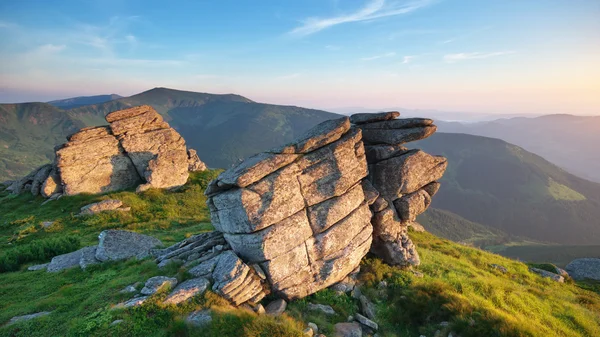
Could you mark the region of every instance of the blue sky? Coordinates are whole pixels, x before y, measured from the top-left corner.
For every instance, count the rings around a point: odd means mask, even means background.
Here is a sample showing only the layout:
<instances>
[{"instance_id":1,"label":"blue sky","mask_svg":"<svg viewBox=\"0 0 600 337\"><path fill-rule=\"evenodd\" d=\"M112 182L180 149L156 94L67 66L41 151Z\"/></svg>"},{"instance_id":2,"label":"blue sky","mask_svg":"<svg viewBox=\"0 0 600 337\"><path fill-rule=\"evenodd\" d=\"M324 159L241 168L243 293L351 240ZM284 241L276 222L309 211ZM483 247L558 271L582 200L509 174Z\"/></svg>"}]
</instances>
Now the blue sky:
<instances>
[{"instance_id":1,"label":"blue sky","mask_svg":"<svg viewBox=\"0 0 600 337\"><path fill-rule=\"evenodd\" d=\"M588 0L290 0L150 1L132 0L0 1L0 102L40 101L74 96L115 93L128 96L157 86L214 93L237 93L258 101L320 108L359 107L379 108L396 107L496 113L551 113L600 114L600 0Z\"/></svg>"}]
</instances>

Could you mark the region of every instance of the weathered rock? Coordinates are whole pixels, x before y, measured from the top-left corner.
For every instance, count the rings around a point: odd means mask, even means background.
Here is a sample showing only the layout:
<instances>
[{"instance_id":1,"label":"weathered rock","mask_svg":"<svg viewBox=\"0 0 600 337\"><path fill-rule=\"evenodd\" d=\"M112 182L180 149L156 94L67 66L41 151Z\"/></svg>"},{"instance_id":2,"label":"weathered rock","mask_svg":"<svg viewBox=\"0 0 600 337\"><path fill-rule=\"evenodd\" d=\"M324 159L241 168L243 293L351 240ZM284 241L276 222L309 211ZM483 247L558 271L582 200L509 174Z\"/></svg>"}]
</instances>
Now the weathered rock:
<instances>
[{"instance_id":1,"label":"weathered rock","mask_svg":"<svg viewBox=\"0 0 600 337\"><path fill-rule=\"evenodd\" d=\"M427 138L433 134L437 130L436 126L417 127L404 129L376 129L364 128L362 124L361 127L363 131L363 139L366 144L384 144L395 145L402 144Z\"/></svg>"},{"instance_id":2,"label":"weathered rock","mask_svg":"<svg viewBox=\"0 0 600 337\"><path fill-rule=\"evenodd\" d=\"M433 120L424 118L407 118L403 119L397 119L375 122L367 123L358 126L363 130L370 129L391 129L395 130L402 129L409 129L414 128L431 126L433 124Z\"/></svg>"},{"instance_id":3,"label":"weathered rock","mask_svg":"<svg viewBox=\"0 0 600 337\"><path fill-rule=\"evenodd\" d=\"M355 314L355 319L361 324L375 331L379 330L378 329L378 324L364 316L358 313Z\"/></svg>"},{"instance_id":4,"label":"weathered rock","mask_svg":"<svg viewBox=\"0 0 600 337\"><path fill-rule=\"evenodd\" d=\"M398 215L403 222L407 222L414 221L418 215L424 213L431 203L431 198L429 194L423 189L414 192L406 195L394 201L394 205L397 211Z\"/></svg>"},{"instance_id":5,"label":"weathered rock","mask_svg":"<svg viewBox=\"0 0 600 337\"><path fill-rule=\"evenodd\" d=\"M212 273L214 270L217 264L219 257L220 256L215 256L217 257L212 257L212 258L202 262L196 266L187 271L189 272L188 273L194 276L199 278L203 278L207 277L212 279Z\"/></svg>"},{"instance_id":6,"label":"weathered rock","mask_svg":"<svg viewBox=\"0 0 600 337\"><path fill-rule=\"evenodd\" d=\"M530 271L539 275L546 278L549 278L555 281L560 283L564 283L564 277L560 275L544 270L536 268L530 267L529 269Z\"/></svg>"},{"instance_id":7,"label":"weathered rock","mask_svg":"<svg viewBox=\"0 0 600 337\"><path fill-rule=\"evenodd\" d=\"M375 319L376 315L375 306L365 295L360 295L359 298L360 305L361 311L365 316L372 320Z\"/></svg>"},{"instance_id":8,"label":"weathered rock","mask_svg":"<svg viewBox=\"0 0 600 337\"><path fill-rule=\"evenodd\" d=\"M287 306L287 302L285 300L281 299L277 299L269 303L265 309L267 315L275 316L279 316L280 315L285 311Z\"/></svg>"},{"instance_id":9,"label":"weathered rock","mask_svg":"<svg viewBox=\"0 0 600 337\"><path fill-rule=\"evenodd\" d=\"M334 309L330 306L328 305L318 304L308 303L307 308L308 310L313 311L319 311L326 315L335 315L336 313Z\"/></svg>"},{"instance_id":10,"label":"weathered rock","mask_svg":"<svg viewBox=\"0 0 600 337\"><path fill-rule=\"evenodd\" d=\"M31 191L32 189L32 185L36 176L38 172L46 170L48 166L47 164L37 168L24 177L18 180L13 181L12 185L6 188L14 194L18 194Z\"/></svg>"},{"instance_id":11,"label":"weathered rock","mask_svg":"<svg viewBox=\"0 0 600 337\"><path fill-rule=\"evenodd\" d=\"M79 266L83 269L86 269L88 266L100 263L100 261L96 259L95 254L96 256L97 247L99 246L91 246L80 249L81 255L79 262Z\"/></svg>"},{"instance_id":12,"label":"weathered rock","mask_svg":"<svg viewBox=\"0 0 600 337\"><path fill-rule=\"evenodd\" d=\"M420 264L420 260L416 248L408 235L407 226L401 222L394 209L388 206L387 208L380 212L375 213L372 220L374 231L374 235L373 244L370 251L377 255L390 265L407 266L411 265L416 266Z\"/></svg>"},{"instance_id":13,"label":"weathered rock","mask_svg":"<svg viewBox=\"0 0 600 337\"><path fill-rule=\"evenodd\" d=\"M430 197L433 197L438 191L441 185L439 182L432 182L422 188L422 190L423 190L428 193Z\"/></svg>"},{"instance_id":14,"label":"weathered rock","mask_svg":"<svg viewBox=\"0 0 600 337\"><path fill-rule=\"evenodd\" d=\"M233 168L225 171L217 177L217 184L220 186L232 186L245 187L260 180L268 175L293 162L298 158L298 154L286 154L260 153L250 157Z\"/></svg>"},{"instance_id":15,"label":"weathered rock","mask_svg":"<svg viewBox=\"0 0 600 337\"><path fill-rule=\"evenodd\" d=\"M303 336L308 337L313 337L314 335L314 330L313 332L312 328L308 327L303 330Z\"/></svg>"},{"instance_id":16,"label":"weathered rock","mask_svg":"<svg viewBox=\"0 0 600 337\"><path fill-rule=\"evenodd\" d=\"M378 212L382 211L387 208L389 204L384 198L380 196L375 201L371 206L372 211L374 212Z\"/></svg>"},{"instance_id":17,"label":"weathered rock","mask_svg":"<svg viewBox=\"0 0 600 337\"><path fill-rule=\"evenodd\" d=\"M140 183L141 179L131 160L124 152L118 141L108 127L102 126L83 129L77 133L69 137L69 141L56 151L56 161L58 170L63 188L63 193L67 195L73 195L81 193L102 193L129 188L135 186Z\"/></svg>"},{"instance_id":18,"label":"weathered rock","mask_svg":"<svg viewBox=\"0 0 600 337\"><path fill-rule=\"evenodd\" d=\"M188 152L188 171L191 172L205 171L207 168L205 163L201 161L198 155L197 154L196 150L192 149L188 149L187 154Z\"/></svg>"},{"instance_id":19,"label":"weathered rock","mask_svg":"<svg viewBox=\"0 0 600 337\"><path fill-rule=\"evenodd\" d=\"M138 296L126 301L115 305L114 309L129 308L141 306L144 302L146 302L149 297L150 296Z\"/></svg>"},{"instance_id":20,"label":"weathered rock","mask_svg":"<svg viewBox=\"0 0 600 337\"><path fill-rule=\"evenodd\" d=\"M491 264L491 266L492 268L497 270L504 274L508 273L508 271L506 267L496 264Z\"/></svg>"},{"instance_id":21,"label":"weathered rock","mask_svg":"<svg viewBox=\"0 0 600 337\"><path fill-rule=\"evenodd\" d=\"M321 123L308 131L292 143L284 146L280 148L268 152L279 153L308 153L333 142L337 140L350 129L350 121L348 117L341 117L343 118L329 120Z\"/></svg>"},{"instance_id":22,"label":"weathered rock","mask_svg":"<svg viewBox=\"0 0 600 337\"><path fill-rule=\"evenodd\" d=\"M55 256L51 261L47 267L47 272L58 272L67 269L75 267L80 267L79 263L82 255L82 250L78 250L73 252L61 255Z\"/></svg>"},{"instance_id":23,"label":"weathered rock","mask_svg":"<svg viewBox=\"0 0 600 337\"><path fill-rule=\"evenodd\" d=\"M195 296L201 295L205 292L209 285L209 281L204 278L196 278L187 280L178 285L168 296L165 300L163 304L178 304L183 302Z\"/></svg>"},{"instance_id":24,"label":"weathered rock","mask_svg":"<svg viewBox=\"0 0 600 337\"><path fill-rule=\"evenodd\" d=\"M156 276L148 279L145 284L140 293L144 295L152 295L156 293L156 292L164 287L171 288L176 286L178 282L176 278L172 278L164 276Z\"/></svg>"},{"instance_id":25,"label":"weathered rock","mask_svg":"<svg viewBox=\"0 0 600 337\"><path fill-rule=\"evenodd\" d=\"M195 311L190 314L186 319L186 323L187 322L191 325L198 327L203 327L209 325L212 321L211 311L208 309L204 309L206 310Z\"/></svg>"},{"instance_id":26,"label":"weathered rock","mask_svg":"<svg viewBox=\"0 0 600 337\"><path fill-rule=\"evenodd\" d=\"M580 258L572 261L567 265L565 269L572 278L576 280L583 280L587 279L600 281L600 259L596 258Z\"/></svg>"},{"instance_id":27,"label":"weathered rock","mask_svg":"<svg viewBox=\"0 0 600 337\"><path fill-rule=\"evenodd\" d=\"M120 319L116 320L115 320L109 324L111 325L109 326L115 326L120 324L124 322L124 320Z\"/></svg>"},{"instance_id":28,"label":"weathered rock","mask_svg":"<svg viewBox=\"0 0 600 337\"><path fill-rule=\"evenodd\" d=\"M131 284L133 285L129 285L118 292L121 293L133 293L137 292L137 288L136 288L135 284Z\"/></svg>"},{"instance_id":29,"label":"weathered rock","mask_svg":"<svg viewBox=\"0 0 600 337\"><path fill-rule=\"evenodd\" d=\"M139 175L145 180L146 184L138 186L138 191L143 191L149 188L172 188L182 186L188 179L189 159L184 140L176 131L172 129L152 107L145 105L111 113L106 116L106 120L110 123L110 128L133 163Z\"/></svg>"},{"instance_id":30,"label":"weathered rock","mask_svg":"<svg viewBox=\"0 0 600 337\"><path fill-rule=\"evenodd\" d=\"M30 320L49 315L52 313L48 312L44 311L45 312L40 312L26 315L18 316L16 316L10 319L6 326L9 326L23 321L27 321Z\"/></svg>"},{"instance_id":31,"label":"weathered rock","mask_svg":"<svg viewBox=\"0 0 600 337\"><path fill-rule=\"evenodd\" d=\"M362 188L364 193L365 199L365 200L369 206L375 203L379 196L379 193L371 183L368 179L364 179L361 184L362 184Z\"/></svg>"},{"instance_id":32,"label":"weathered rock","mask_svg":"<svg viewBox=\"0 0 600 337\"><path fill-rule=\"evenodd\" d=\"M44 183L48 178L52 169L52 165L48 164L39 168L39 170L38 170L33 178L31 189L31 193L35 196L39 195L42 189L42 187Z\"/></svg>"},{"instance_id":33,"label":"weathered rock","mask_svg":"<svg viewBox=\"0 0 600 337\"><path fill-rule=\"evenodd\" d=\"M309 322L308 321L307 326L312 329L314 334L317 334L319 330L318 326L315 323Z\"/></svg>"},{"instance_id":34,"label":"weathered rock","mask_svg":"<svg viewBox=\"0 0 600 337\"><path fill-rule=\"evenodd\" d=\"M393 120L399 117L400 113L396 111L390 111L392 112L370 113L360 113L354 114L350 116L350 122L354 124L362 124L375 122Z\"/></svg>"},{"instance_id":35,"label":"weathered rock","mask_svg":"<svg viewBox=\"0 0 600 337\"><path fill-rule=\"evenodd\" d=\"M220 255L212 275L214 282L212 290L236 305L251 301L256 303L266 295L261 279L254 270L247 265L232 251L225 251Z\"/></svg>"},{"instance_id":36,"label":"weathered rock","mask_svg":"<svg viewBox=\"0 0 600 337\"><path fill-rule=\"evenodd\" d=\"M362 337L362 330L359 324L354 322L350 323L339 323L335 324L335 337Z\"/></svg>"},{"instance_id":37,"label":"weathered rock","mask_svg":"<svg viewBox=\"0 0 600 337\"><path fill-rule=\"evenodd\" d=\"M565 270L559 267L555 266L556 272L556 274L563 276L564 278L568 278L569 276L568 272Z\"/></svg>"},{"instance_id":38,"label":"weathered rock","mask_svg":"<svg viewBox=\"0 0 600 337\"><path fill-rule=\"evenodd\" d=\"M26 269L29 271L34 271L43 270L47 268L49 264L50 263L43 263L45 264L41 264L30 266Z\"/></svg>"},{"instance_id":39,"label":"weathered rock","mask_svg":"<svg viewBox=\"0 0 600 337\"><path fill-rule=\"evenodd\" d=\"M382 196L388 200L395 200L405 194L411 193L416 191L428 184L440 179L445 171L447 166L447 160L439 156L432 156L420 150L413 150L403 155L375 163L370 173L371 183L378 189Z\"/></svg>"},{"instance_id":40,"label":"weathered rock","mask_svg":"<svg viewBox=\"0 0 600 337\"><path fill-rule=\"evenodd\" d=\"M127 259L133 257L142 258L149 255L150 250L158 246L162 246L162 242L159 240L150 236L140 234L132 232L120 230L105 230L99 234L99 243L96 252L96 258L100 261Z\"/></svg>"},{"instance_id":41,"label":"weathered rock","mask_svg":"<svg viewBox=\"0 0 600 337\"><path fill-rule=\"evenodd\" d=\"M123 205L122 201L113 199L108 199L95 203L91 204L81 207L79 215L83 216L84 215L93 215L102 212L119 210Z\"/></svg>"},{"instance_id":42,"label":"weathered rock","mask_svg":"<svg viewBox=\"0 0 600 337\"><path fill-rule=\"evenodd\" d=\"M426 232L426 229L419 223L415 221L410 221L412 222L407 223L407 226L411 228L412 228L413 231L418 232Z\"/></svg>"}]
</instances>

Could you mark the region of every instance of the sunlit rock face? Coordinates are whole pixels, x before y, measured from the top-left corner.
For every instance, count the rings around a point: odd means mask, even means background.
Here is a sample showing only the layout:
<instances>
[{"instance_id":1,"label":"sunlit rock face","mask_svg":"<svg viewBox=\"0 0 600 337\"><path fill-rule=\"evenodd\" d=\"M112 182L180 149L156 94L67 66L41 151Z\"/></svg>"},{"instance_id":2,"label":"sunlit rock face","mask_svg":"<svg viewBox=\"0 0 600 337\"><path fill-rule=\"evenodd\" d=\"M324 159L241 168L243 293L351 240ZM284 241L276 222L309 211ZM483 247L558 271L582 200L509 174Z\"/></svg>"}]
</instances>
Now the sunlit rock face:
<instances>
[{"instance_id":1,"label":"sunlit rock face","mask_svg":"<svg viewBox=\"0 0 600 337\"><path fill-rule=\"evenodd\" d=\"M430 205L432 196L439 186L434 182L441 177L446 167L446 160L420 151L409 151L400 144L427 137L436 131L432 121L425 119L396 119L399 113L366 114L360 114L321 123L294 142L251 157L223 173L210 183L206 192L213 225L220 231L234 252L247 263L259 265L265 272L272 291L288 299L300 298L341 281L358 266L362 258L370 251L378 255L390 264L406 266L420 264L416 249L408 235L407 226Z\"/></svg>"}]
</instances>

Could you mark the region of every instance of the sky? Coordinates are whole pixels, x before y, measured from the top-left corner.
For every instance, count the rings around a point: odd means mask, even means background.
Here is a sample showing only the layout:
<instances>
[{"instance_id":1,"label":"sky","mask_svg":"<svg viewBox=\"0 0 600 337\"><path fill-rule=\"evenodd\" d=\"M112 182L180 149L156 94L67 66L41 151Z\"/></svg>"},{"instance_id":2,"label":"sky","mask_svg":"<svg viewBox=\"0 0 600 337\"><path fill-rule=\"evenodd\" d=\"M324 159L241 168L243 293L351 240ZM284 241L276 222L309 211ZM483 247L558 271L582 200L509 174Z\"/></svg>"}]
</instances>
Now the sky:
<instances>
[{"instance_id":1,"label":"sky","mask_svg":"<svg viewBox=\"0 0 600 337\"><path fill-rule=\"evenodd\" d=\"M157 87L214 93L236 93L257 101L325 109L348 108L406 108L505 114L568 113L582 115L600 115L600 0L234 0L204 1L110 0L18 1L0 0L0 102L45 101L69 97L115 93L126 96Z\"/></svg>"}]
</instances>

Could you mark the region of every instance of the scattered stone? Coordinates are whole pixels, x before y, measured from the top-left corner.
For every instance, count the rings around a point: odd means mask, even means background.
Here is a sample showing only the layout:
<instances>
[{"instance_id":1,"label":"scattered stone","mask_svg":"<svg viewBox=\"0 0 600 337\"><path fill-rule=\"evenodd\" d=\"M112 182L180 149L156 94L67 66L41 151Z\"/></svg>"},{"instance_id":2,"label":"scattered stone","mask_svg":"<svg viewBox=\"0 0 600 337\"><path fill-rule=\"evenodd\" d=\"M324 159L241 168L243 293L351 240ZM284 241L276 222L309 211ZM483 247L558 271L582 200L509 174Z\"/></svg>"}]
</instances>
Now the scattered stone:
<instances>
[{"instance_id":1,"label":"scattered stone","mask_svg":"<svg viewBox=\"0 0 600 337\"><path fill-rule=\"evenodd\" d=\"M583 280L587 279L600 281L600 259L596 258L582 258L574 260L567 265L565 269L572 278L576 280Z\"/></svg>"},{"instance_id":2,"label":"scattered stone","mask_svg":"<svg viewBox=\"0 0 600 337\"><path fill-rule=\"evenodd\" d=\"M439 325L443 327L445 327L449 326L449 322L447 321L441 321Z\"/></svg>"},{"instance_id":3,"label":"scattered stone","mask_svg":"<svg viewBox=\"0 0 600 337\"><path fill-rule=\"evenodd\" d=\"M79 262L81 269L86 269L88 266L100 263L100 261L96 259L96 253L98 246L90 246L84 248L80 250L81 254L81 256Z\"/></svg>"},{"instance_id":4,"label":"scattered stone","mask_svg":"<svg viewBox=\"0 0 600 337\"><path fill-rule=\"evenodd\" d=\"M267 315L274 316L278 316L282 314L286 309L287 305L287 302L283 299L278 299L269 303L265 309Z\"/></svg>"},{"instance_id":5,"label":"scattered stone","mask_svg":"<svg viewBox=\"0 0 600 337\"><path fill-rule=\"evenodd\" d=\"M206 164L202 162L197 154L196 150L192 149L188 149L187 154L188 152L188 171L191 172L205 171L207 169Z\"/></svg>"},{"instance_id":6,"label":"scattered stone","mask_svg":"<svg viewBox=\"0 0 600 337\"><path fill-rule=\"evenodd\" d=\"M351 322L353 323L339 323L335 324L335 337L362 337L362 330L359 324L360 323Z\"/></svg>"},{"instance_id":7,"label":"scattered stone","mask_svg":"<svg viewBox=\"0 0 600 337\"><path fill-rule=\"evenodd\" d=\"M6 325L8 326L19 322L26 321L30 320L49 315L52 312L48 312L45 311L41 312L20 316L16 316L10 319L10 320Z\"/></svg>"},{"instance_id":8,"label":"scattered stone","mask_svg":"<svg viewBox=\"0 0 600 337\"><path fill-rule=\"evenodd\" d=\"M124 320L120 319L116 320L113 320L115 321L111 322L110 326L113 326L118 325L124 322Z\"/></svg>"},{"instance_id":9,"label":"scattered stone","mask_svg":"<svg viewBox=\"0 0 600 337\"><path fill-rule=\"evenodd\" d=\"M133 293L137 292L136 286L134 285L128 285L128 286L122 289L119 293Z\"/></svg>"},{"instance_id":10,"label":"scattered stone","mask_svg":"<svg viewBox=\"0 0 600 337\"><path fill-rule=\"evenodd\" d=\"M560 275L566 278L570 276L569 275L567 271L563 269L556 266L555 265L556 274Z\"/></svg>"},{"instance_id":11,"label":"scattered stone","mask_svg":"<svg viewBox=\"0 0 600 337\"><path fill-rule=\"evenodd\" d=\"M167 297L164 302L166 304L174 304L176 305L185 301L195 296L201 295L205 292L209 285L209 281L204 278L196 278L187 280L178 285Z\"/></svg>"},{"instance_id":12,"label":"scattered stone","mask_svg":"<svg viewBox=\"0 0 600 337\"><path fill-rule=\"evenodd\" d=\"M82 255L82 250L77 251L61 255L55 256L47 266L47 272L58 272L67 269L75 267L80 267L79 263Z\"/></svg>"},{"instance_id":13,"label":"scattered stone","mask_svg":"<svg viewBox=\"0 0 600 337\"><path fill-rule=\"evenodd\" d=\"M307 308L308 310L313 311L319 311L325 314L326 315L335 315L336 313L334 309L330 306L328 305L318 304L308 303Z\"/></svg>"},{"instance_id":14,"label":"scattered stone","mask_svg":"<svg viewBox=\"0 0 600 337\"><path fill-rule=\"evenodd\" d=\"M186 321L187 322L191 325L198 327L203 327L208 325L212 322L212 318L210 309L204 309L206 310L201 310L192 312L187 318Z\"/></svg>"},{"instance_id":15,"label":"scattered stone","mask_svg":"<svg viewBox=\"0 0 600 337\"><path fill-rule=\"evenodd\" d=\"M46 269L48 267L49 263L43 263L45 264L40 264L31 266L26 269L29 271L37 271Z\"/></svg>"},{"instance_id":16,"label":"scattered stone","mask_svg":"<svg viewBox=\"0 0 600 337\"><path fill-rule=\"evenodd\" d=\"M412 274L416 277L419 278L423 278L424 276L425 275L421 272L416 270L411 270Z\"/></svg>"},{"instance_id":17,"label":"scattered stone","mask_svg":"<svg viewBox=\"0 0 600 337\"><path fill-rule=\"evenodd\" d=\"M362 295L359 298L360 305L361 309L361 312L367 317L372 320L376 318L376 313L375 306L366 296Z\"/></svg>"},{"instance_id":18,"label":"scattered stone","mask_svg":"<svg viewBox=\"0 0 600 337\"><path fill-rule=\"evenodd\" d=\"M560 283L564 283L564 277L560 275L540 269L531 267L529 269L530 271L539 275L545 278L549 278L555 281Z\"/></svg>"},{"instance_id":19,"label":"scattered stone","mask_svg":"<svg viewBox=\"0 0 600 337\"><path fill-rule=\"evenodd\" d=\"M212 290L237 306L247 302L257 304L267 293L263 286L263 281L252 268L247 265L232 251L225 251L220 254L212 275L214 282Z\"/></svg>"},{"instance_id":20,"label":"scattered stone","mask_svg":"<svg viewBox=\"0 0 600 337\"><path fill-rule=\"evenodd\" d=\"M265 308L264 308L262 304L259 303L255 308L255 312L260 315L262 315L266 314Z\"/></svg>"},{"instance_id":21,"label":"scattered stone","mask_svg":"<svg viewBox=\"0 0 600 337\"><path fill-rule=\"evenodd\" d=\"M128 259L132 257L143 258L149 255L150 250L158 246L162 246L162 242L154 237L127 231L119 230L105 230L100 233L98 247L96 251L96 258L100 261Z\"/></svg>"},{"instance_id":22,"label":"scattered stone","mask_svg":"<svg viewBox=\"0 0 600 337\"><path fill-rule=\"evenodd\" d=\"M313 337L314 335L314 331L309 327L307 327L307 328L303 330L303 336L309 337Z\"/></svg>"},{"instance_id":23,"label":"scattered stone","mask_svg":"<svg viewBox=\"0 0 600 337\"><path fill-rule=\"evenodd\" d=\"M150 296L138 296L126 301L118 304L113 308L116 309L129 308L141 306L149 297Z\"/></svg>"},{"instance_id":24,"label":"scattered stone","mask_svg":"<svg viewBox=\"0 0 600 337\"><path fill-rule=\"evenodd\" d=\"M318 326L314 323L312 322L308 322L307 326L313 330L314 334L317 334L319 330Z\"/></svg>"},{"instance_id":25,"label":"scattered stone","mask_svg":"<svg viewBox=\"0 0 600 337\"><path fill-rule=\"evenodd\" d=\"M375 331L379 330L378 329L378 324L364 316L358 313L356 314L355 315L355 319L361 324Z\"/></svg>"},{"instance_id":26,"label":"scattered stone","mask_svg":"<svg viewBox=\"0 0 600 337\"><path fill-rule=\"evenodd\" d=\"M416 232L426 232L426 229L419 223L415 221L412 221L408 223L409 228Z\"/></svg>"},{"instance_id":27,"label":"scattered stone","mask_svg":"<svg viewBox=\"0 0 600 337\"><path fill-rule=\"evenodd\" d=\"M492 268L497 270L504 274L508 273L508 271L506 267L496 264L491 264L491 266Z\"/></svg>"},{"instance_id":28,"label":"scattered stone","mask_svg":"<svg viewBox=\"0 0 600 337\"><path fill-rule=\"evenodd\" d=\"M163 287L167 287L171 288L177 285L177 278L171 278L164 276L155 276L147 280L144 287L140 293L144 295L152 295L154 294Z\"/></svg>"},{"instance_id":29,"label":"scattered stone","mask_svg":"<svg viewBox=\"0 0 600 337\"><path fill-rule=\"evenodd\" d=\"M44 221L46 222L42 222L41 224L43 228L47 228L51 227L54 223L54 221Z\"/></svg>"},{"instance_id":30,"label":"scattered stone","mask_svg":"<svg viewBox=\"0 0 600 337\"><path fill-rule=\"evenodd\" d=\"M90 215L99 214L97 213L108 211L115 211L120 210L122 205L123 205L122 201L113 199L109 199L99 202L87 205L82 207L80 211L79 216Z\"/></svg>"}]
</instances>

